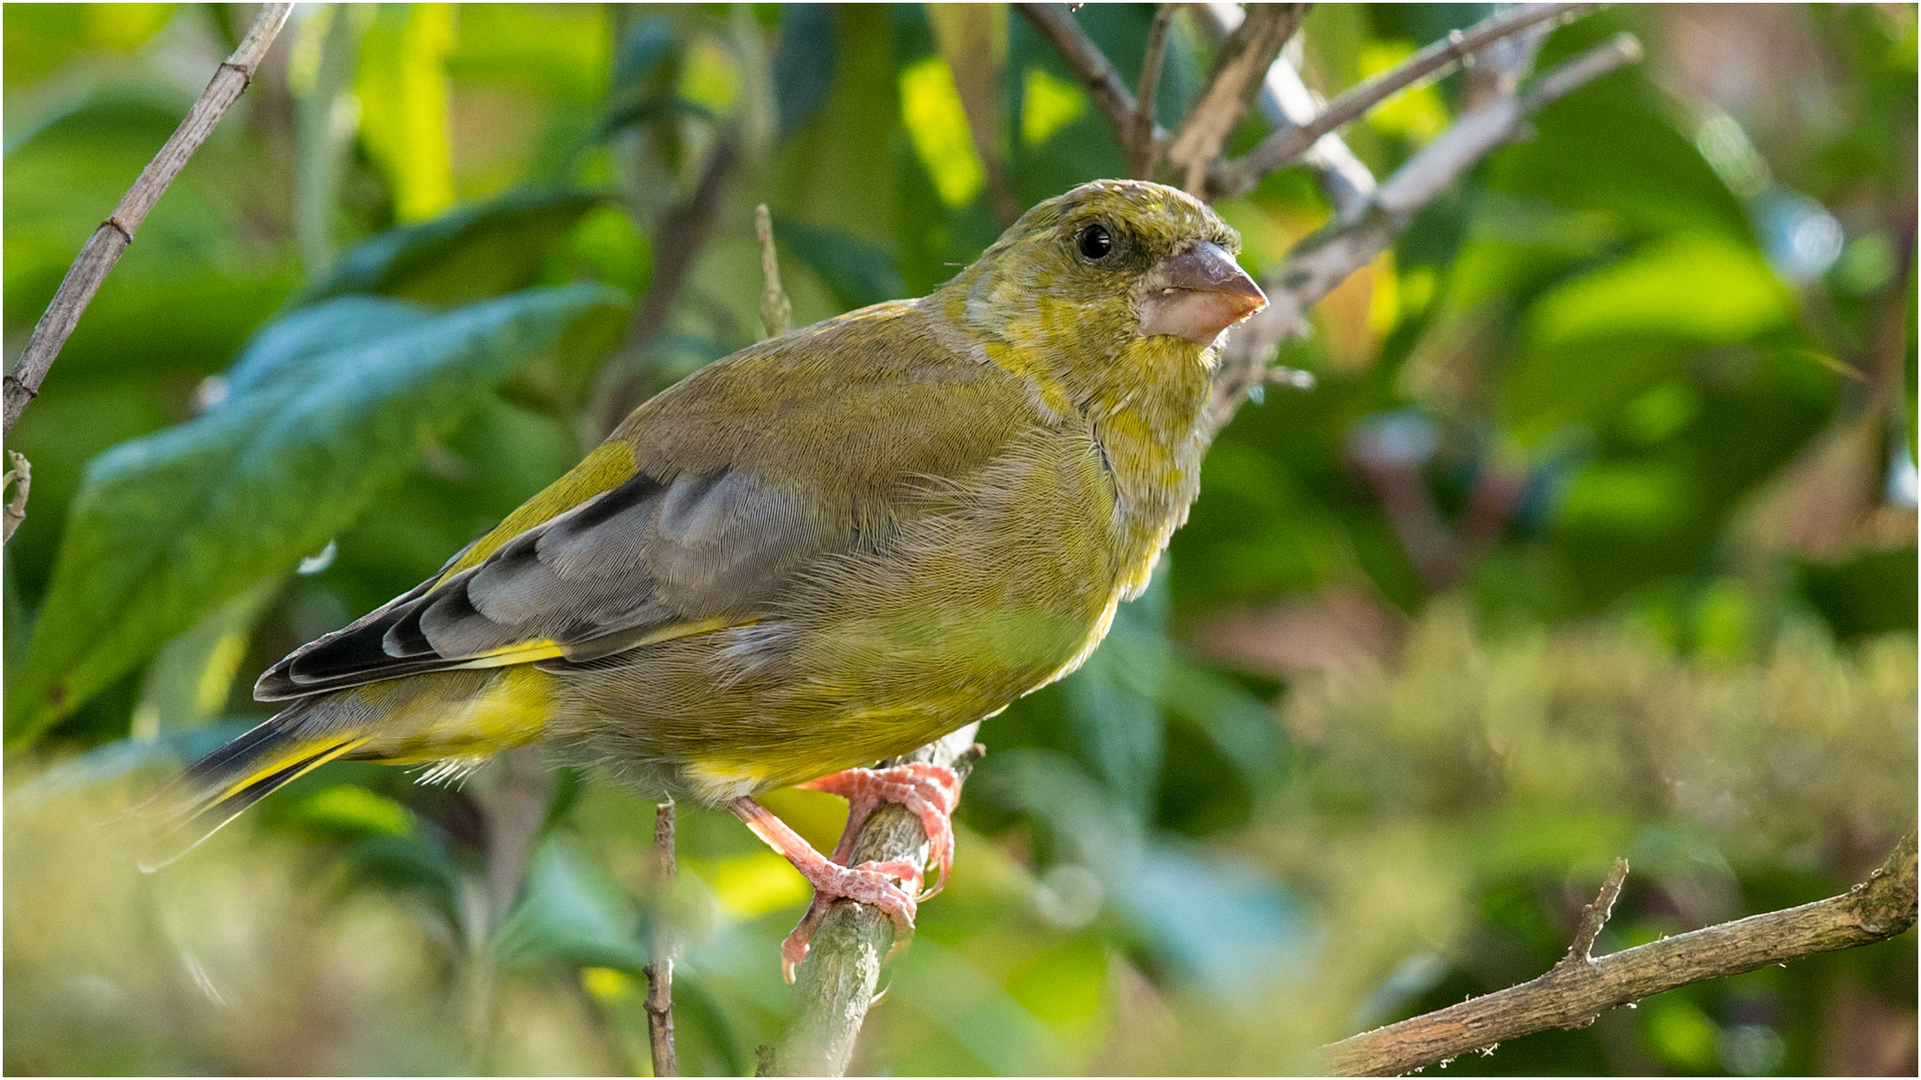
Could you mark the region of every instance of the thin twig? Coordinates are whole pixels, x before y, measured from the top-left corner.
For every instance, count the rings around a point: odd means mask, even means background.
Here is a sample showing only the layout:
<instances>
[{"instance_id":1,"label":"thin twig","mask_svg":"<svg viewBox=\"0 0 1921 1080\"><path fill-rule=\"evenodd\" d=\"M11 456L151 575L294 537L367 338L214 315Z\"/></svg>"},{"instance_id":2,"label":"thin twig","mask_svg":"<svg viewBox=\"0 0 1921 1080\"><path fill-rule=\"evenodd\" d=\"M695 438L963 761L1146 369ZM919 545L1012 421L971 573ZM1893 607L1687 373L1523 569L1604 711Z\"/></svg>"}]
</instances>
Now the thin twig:
<instances>
[{"instance_id":1,"label":"thin twig","mask_svg":"<svg viewBox=\"0 0 1921 1080\"><path fill-rule=\"evenodd\" d=\"M8 451L8 458L12 466L0 478L0 494L7 485L14 485L14 497L0 513L3 523L4 535L0 535L0 545L10 540L19 525L24 521L31 483L31 464L24 455L15 451Z\"/></svg>"},{"instance_id":2,"label":"thin twig","mask_svg":"<svg viewBox=\"0 0 1921 1080\"><path fill-rule=\"evenodd\" d=\"M1401 64L1354 87L1331 102L1317 118L1308 124L1274 133L1242 157L1211 168L1207 187L1211 197L1240 195L1253 188L1263 177L1288 165L1324 135L1366 114L1386 99L1426 78L1441 76L1493 44L1551 20L1568 20L1583 14L1591 5L1579 3L1561 3L1532 6L1485 22L1465 31L1456 31L1414 54Z\"/></svg>"},{"instance_id":3,"label":"thin twig","mask_svg":"<svg viewBox=\"0 0 1921 1080\"><path fill-rule=\"evenodd\" d=\"M764 282L760 308L760 314L767 337L772 338L787 333L792 327L792 306L781 282L769 208L764 203L756 206L756 230Z\"/></svg>"},{"instance_id":4,"label":"thin twig","mask_svg":"<svg viewBox=\"0 0 1921 1080\"><path fill-rule=\"evenodd\" d=\"M1844 894L1810 904L1724 923L1600 957L1586 955L1618 893L1627 865L1619 860L1595 903L1587 908L1569 954L1543 975L1532 981L1324 1046L1323 1063L1330 1075L1398 1075L1538 1031L1586 1027L1604 1012L1683 985L1730 976L1812 955L1878 942L1905 932L1916 920L1916 847L1911 833L1869 879Z\"/></svg>"},{"instance_id":5,"label":"thin twig","mask_svg":"<svg viewBox=\"0 0 1921 1080\"><path fill-rule=\"evenodd\" d=\"M1048 40L1081 81L1124 146L1137 114L1137 102L1108 58L1072 17L1067 5L1055 3L1021 3L1016 6L1043 37ZM1160 141L1166 134L1156 128L1154 138Z\"/></svg>"},{"instance_id":6,"label":"thin twig","mask_svg":"<svg viewBox=\"0 0 1921 1080\"><path fill-rule=\"evenodd\" d=\"M117 206L82 247L32 334L15 367L4 379L4 430L8 433L33 398L79 319L155 204L245 88L290 14L292 3L263 3L244 39L217 71L180 125L142 172Z\"/></svg>"},{"instance_id":7,"label":"thin twig","mask_svg":"<svg viewBox=\"0 0 1921 1080\"><path fill-rule=\"evenodd\" d=\"M1308 12L1307 3L1249 4L1241 22L1222 43L1209 78L1174 135L1167 154L1174 167L1184 173L1186 190L1199 194L1208 168L1220 155L1227 139L1237 129L1269 70Z\"/></svg>"},{"instance_id":8,"label":"thin twig","mask_svg":"<svg viewBox=\"0 0 1921 1080\"><path fill-rule=\"evenodd\" d=\"M1625 858L1617 858L1594 901L1584 907L1576 932L1560 964L1587 964L1592 962L1592 950L1598 936L1611 916L1614 905L1618 899L1629 871L1629 864Z\"/></svg>"},{"instance_id":9,"label":"thin twig","mask_svg":"<svg viewBox=\"0 0 1921 1080\"><path fill-rule=\"evenodd\" d=\"M1632 35L1623 33L1551 70L1520 96L1498 99L1463 117L1419 152L1381 185L1359 215L1301 243L1277 271L1262 278L1270 306L1229 333L1208 414L1216 430L1230 419L1254 387L1265 383L1264 368L1281 341L1303 331L1307 309L1388 247L1417 212L1429 204L1490 152L1515 137L1527 117L1575 89L1640 58L1640 45Z\"/></svg>"},{"instance_id":10,"label":"thin twig","mask_svg":"<svg viewBox=\"0 0 1921 1080\"><path fill-rule=\"evenodd\" d=\"M668 904L658 902L652 925L651 962L642 968L649 984L643 1007L648 1019L649 1040L653 1073L657 1077L679 1076L674 1041L672 1009L672 984L676 947L667 918ZM677 874L675 851L676 814L674 801L670 799L657 804L653 841L657 863L656 895L664 898L671 895Z\"/></svg>"},{"instance_id":11,"label":"thin twig","mask_svg":"<svg viewBox=\"0 0 1921 1080\"><path fill-rule=\"evenodd\" d=\"M1175 4L1163 3L1159 7L1147 35L1133 124L1123 144L1129 160L1129 176L1140 179L1150 179L1159 155L1159 147L1154 137L1155 116L1159 83L1173 17L1178 9Z\"/></svg>"},{"instance_id":12,"label":"thin twig","mask_svg":"<svg viewBox=\"0 0 1921 1080\"><path fill-rule=\"evenodd\" d=\"M770 1058L763 1058L761 1075L843 1076L877 986L881 964L895 944L893 923L877 909L845 899L835 902L813 938L810 951L798 970L794 996L795 1012L786 1038ZM875 810L857 840L848 864L902 860L923 863L928 855L928 840L917 816L900 806L889 804ZM932 762L953 767L964 780L982 751L973 743L978 721L909 754L884 763Z\"/></svg>"}]
</instances>

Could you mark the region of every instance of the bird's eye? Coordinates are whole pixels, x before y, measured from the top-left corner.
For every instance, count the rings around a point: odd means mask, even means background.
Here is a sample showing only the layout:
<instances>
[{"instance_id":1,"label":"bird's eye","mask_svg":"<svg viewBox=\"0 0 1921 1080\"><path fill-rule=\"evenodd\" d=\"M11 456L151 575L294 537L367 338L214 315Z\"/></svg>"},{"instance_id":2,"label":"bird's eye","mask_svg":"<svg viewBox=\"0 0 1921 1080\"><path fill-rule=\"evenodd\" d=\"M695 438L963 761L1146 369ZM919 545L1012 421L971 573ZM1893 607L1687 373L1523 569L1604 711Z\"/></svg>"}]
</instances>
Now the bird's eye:
<instances>
[{"instance_id":1,"label":"bird's eye","mask_svg":"<svg viewBox=\"0 0 1921 1080\"><path fill-rule=\"evenodd\" d=\"M1104 225L1094 224L1084 227L1077 235L1076 241L1079 253L1088 261L1097 261L1105 257L1113 250L1114 244L1112 235Z\"/></svg>"}]
</instances>

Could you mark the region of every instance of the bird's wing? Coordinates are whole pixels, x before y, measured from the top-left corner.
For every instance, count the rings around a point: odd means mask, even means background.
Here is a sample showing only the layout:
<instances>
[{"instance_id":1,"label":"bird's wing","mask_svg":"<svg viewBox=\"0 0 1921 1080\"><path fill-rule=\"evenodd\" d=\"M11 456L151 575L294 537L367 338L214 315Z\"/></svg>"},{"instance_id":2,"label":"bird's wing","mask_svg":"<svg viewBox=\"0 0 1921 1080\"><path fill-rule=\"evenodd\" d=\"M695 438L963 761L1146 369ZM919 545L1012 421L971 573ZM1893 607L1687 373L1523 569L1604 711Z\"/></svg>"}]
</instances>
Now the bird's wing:
<instances>
[{"instance_id":1,"label":"bird's wing","mask_svg":"<svg viewBox=\"0 0 1921 1080\"><path fill-rule=\"evenodd\" d=\"M910 489L972 467L1003 445L1021 408L1017 391L980 377L980 366L932 348L907 326L869 342L873 327L855 323L855 332L807 331L799 342L772 342L718 363L653 400L582 463L448 563L438 575L353 624L304 646L263 674L254 691L259 700L288 699L421 672L555 660L584 661L655 642L756 621L796 569L826 553L844 550L884 521Z\"/></svg>"}]
</instances>

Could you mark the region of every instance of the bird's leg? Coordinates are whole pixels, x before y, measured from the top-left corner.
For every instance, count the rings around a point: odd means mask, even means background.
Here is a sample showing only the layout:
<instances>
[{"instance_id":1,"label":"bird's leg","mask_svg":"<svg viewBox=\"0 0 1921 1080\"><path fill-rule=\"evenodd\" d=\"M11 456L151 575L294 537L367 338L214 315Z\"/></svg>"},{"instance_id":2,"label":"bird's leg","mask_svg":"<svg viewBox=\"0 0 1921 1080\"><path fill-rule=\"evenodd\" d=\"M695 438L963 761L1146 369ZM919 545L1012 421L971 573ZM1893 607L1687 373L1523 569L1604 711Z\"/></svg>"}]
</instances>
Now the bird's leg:
<instances>
[{"instance_id":1,"label":"bird's leg","mask_svg":"<svg viewBox=\"0 0 1921 1080\"><path fill-rule=\"evenodd\" d=\"M728 802L728 808L776 852L788 860L814 887L814 899L808 911L782 946L782 972L787 983L793 983L795 967L806 955L812 935L834 899L846 898L877 907L895 923L903 939L911 932L917 905L915 897L922 879L922 868L908 861L869 862L848 868L824 857L775 815L747 796Z\"/></svg>"},{"instance_id":2,"label":"bird's leg","mask_svg":"<svg viewBox=\"0 0 1921 1080\"><path fill-rule=\"evenodd\" d=\"M867 818L881 803L898 803L918 816L929 841L929 857L937 865L936 882L917 899L925 900L941 892L952 866L954 846L951 815L958 802L961 783L958 773L951 767L929 763L911 763L876 769L851 769L797 785L802 788L841 795L849 800L849 818L832 859L845 866Z\"/></svg>"}]
</instances>

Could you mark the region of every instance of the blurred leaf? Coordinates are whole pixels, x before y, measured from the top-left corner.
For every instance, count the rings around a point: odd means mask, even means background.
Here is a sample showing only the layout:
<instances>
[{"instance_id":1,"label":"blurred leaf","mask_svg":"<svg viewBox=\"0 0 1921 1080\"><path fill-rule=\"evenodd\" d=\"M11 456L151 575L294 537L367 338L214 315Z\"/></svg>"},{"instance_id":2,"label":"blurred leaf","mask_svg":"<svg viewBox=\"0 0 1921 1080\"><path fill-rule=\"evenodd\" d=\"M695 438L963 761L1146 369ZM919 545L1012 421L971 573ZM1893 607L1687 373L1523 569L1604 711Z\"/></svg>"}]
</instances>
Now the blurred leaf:
<instances>
[{"instance_id":1,"label":"blurred leaf","mask_svg":"<svg viewBox=\"0 0 1921 1080\"><path fill-rule=\"evenodd\" d=\"M1565 283L1536 301L1528 316L1527 345L1543 353L1586 339L1654 335L1696 344L1722 344L1742 341L1792 320L1793 299L1756 250L1709 234L1671 236L1619 261Z\"/></svg>"},{"instance_id":2,"label":"blurred leaf","mask_svg":"<svg viewBox=\"0 0 1921 1080\"><path fill-rule=\"evenodd\" d=\"M1917 615L1917 552L1911 548L1865 552L1835 563L1803 562L1798 566L1802 587L1811 601L1841 638L1857 638L1863 635L1914 628Z\"/></svg>"},{"instance_id":3,"label":"blurred leaf","mask_svg":"<svg viewBox=\"0 0 1921 1080\"><path fill-rule=\"evenodd\" d=\"M907 296L909 290L895 267L895 260L889 252L877 245L840 232L808 226L777 216L774 222L776 236L781 246L816 272L845 311Z\"/></svg>"},{"instance_id":4,"label":"blurred leaf","mask_svg":"<svg viewBox=\"0 0 1921 1080\"><path fill-rule=\"evenodd\" d=\"M447 210L455 200L450 134L449 97L445 63L456 42L455 11L453 4L423 4L381 6L363 39L356 88L361 107L360 128L364 144L387 178L397 219L404 222L425 219Z\"/></svg>"},{"instance_id":5,"label":"blurred leaf","mask_svg":"<svg viewBox=\"0 0 1921 1080\"><path fill-rule=\"evenodd\" d=\"M256 622L286 581L282 575L268 575L209 613L197 626L163 645L143 678L131 723L132 736L150 738L162 732L202 726L223 711Z\"/></svg>"},{"instance_id":6,"label":"blurred leaf","mask_svg":"<svg viewBox=\"0 0 1921 1080\"><path fill-rule=\"evenodd\" d=\"M969 205L981 191L986 176L985 167L975 147L966 112L948 61L938 55L915 62L900 73L902 119L922 166L930 176L943 203L952 209Z\"/></svg>"},{"instance_id":7,"label":"blurred leaf","mask_svg":"<svg viewBox=\"0 0 1921 1080\"><path fill-rule=\"evenodd\" d=\"M639 935L640 909L631 896L594 861L572 847L564 838L554 835L541 844L531 862L522 898L502 931L498 952L507 966L525 966L556 957L576 966L603 967L637 975L650 959Z\"/></svg>"},{"instance_id":8,"label":"blurred leaf","mask_svg":"<svg viewBox=\"0 0 1921 1080\"><path fill-rule=\"evenodd\" d=\"M605 201L603 195L561 190L523 189L484 203L468 204L424 222L393 227L346 252L327 274L303 287L293 300L297 307L339 296L366 293L394 296L436 305L455 305L531 286L550 248ZM639 259L650 266L650 255L645 240L637 235Z\"/></svg>"},{"instance_id":9,"label":"blurred leaf","mask_svg":"<svg viewBox=\"0 0 1921 1080\"><path fill-rule=\"evenodd\" d=\"M439 315L397 301L345 298L297 312L264 331L231 371L225 401L194 421L118 446L93 462L71 512L65 539L21 679L9 688L8 743L22 746L178 632L253 581L318 550L382 488L410 469L427 441L450 429L513 370L553 344L576 318L623 304L623 295L602 287L573 286L524 292Z\"/></svg>"},{"instance_id":10,"label":"blurred leaf","mask_svg":"<svg viewBox=\"0 0 1921 1080\"><path fill-rule=\"evenodd\" d=\"M773 81L779 116L779 133L785 138L805 124L825 105L835 75L838 53L832 7L814 4L785 4L780 7L781 16L779 45L773 63Z\"/></svg>"},{"instance_id":11,"label":"blurred leaf","mask_svg":"<svg viewBox=\"0 0 1921 1080\"><path fill-rule=\"evenodd\" d=\"M306 795L291 807L282 809L280 821L310 833L328 838L355 839L370 836L409 837L417 831L413 813L399 803L354 784L336 784Z\"/></svg>"},{"instance_id":12,"label":"blurred leaf","mask_svg":"<svg viewBox=\"0 0 1921 1080\"><path fill-rule=\"evenodd\" d=\"M1118 807L1131 811L1139 822L1147 822L1157 797L1165 738L1161 707L1171 651L1163 629L1168 609L1167 571L1164 564L1141 597L1118 606L1109 635L1080 668L1062 682L1063 702L1082 755Z\"/></svg>"}]
</instances>

